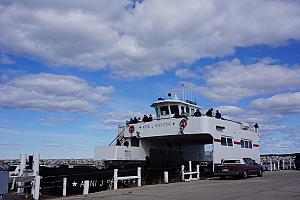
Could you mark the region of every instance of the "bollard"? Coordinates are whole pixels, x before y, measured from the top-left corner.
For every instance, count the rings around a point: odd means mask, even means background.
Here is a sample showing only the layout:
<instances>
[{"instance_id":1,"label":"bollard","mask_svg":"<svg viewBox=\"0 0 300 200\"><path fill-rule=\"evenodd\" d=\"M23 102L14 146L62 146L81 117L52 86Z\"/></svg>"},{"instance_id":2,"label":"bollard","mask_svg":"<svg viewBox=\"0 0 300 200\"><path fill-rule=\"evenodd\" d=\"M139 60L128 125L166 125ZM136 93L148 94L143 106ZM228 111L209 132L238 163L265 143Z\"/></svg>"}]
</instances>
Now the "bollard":
<instances>
[{"instance_id":1,"label":"bollard","mask_svg":"<svg viewBox=\"0 0 300 200\"><path fill-rule=\"evenodd\" d=\"M182 181L186 180L185 179L184 176L184 172L185 166L183 164L181 168L182 177Z\"/></svg>"},{"instance_id":2,"label":"bollard","mask_svg":"<svg viewBox=\"0 0 300 200\"><path fill-rule=\"evenodd\" d=\"M67 178L63 178L63 197L66 197L67 183Z\"/></svg>"},{"instance_id":3,"label":"bollard","mask_svg":"<svg viewBox=\"0 0 300 200\"><path fill-rule=\"evenodd\" d=\"M137 169L138 183L138 187L141 187L141 167L138 167Z\"/></svg>"},{"instance_id":4,"label":"bollard","mask_svg":"<svg viewBox=\"0 0 300 200\"><path fill-rule=\"evenodd\" d=\"M89 191L89 181L87 180L84 181L84 186L83 195L88 195Z\"/></svg>"},{"instance_id":5,"label":"bollard","mask_svg":"<svg viewBox=\"0 0 300 200\"><path fill-rule=\"evenodd\" d=\"M197 169L196 167L197 177L197 179L200 179L200 166L198 165L196 165Z\"/></svg>"},{"instance_id":6,"label":"bollard","mask_svg":"<svg viewBox=\"0 0 300 200\"><path fill-rule=\"evenodd\" d=\"M26 159L27 155L26 154L22 154L20 155L20 159L19 172L18 177L23 176L24 171L25 173L26 167ZM23 194L24 192L24 182L18 182L18 188L17 193L19 194Z\"/></svg>"},{"instance_id":7,"label":"bollard","mask_svg":"<svg viewBox=\"0 0 300 200\"><path fill-rule=\"evenodd\" d=\"M164 183L166 183L167 185L168 181L168 171L164 171Z\"/></svg>"},{"instance_id":8,"label":"bollard","mask_svg":"<svg viewBox=\"0 0 300 200\"><path fill-rule=\"evenodd\" d=\"M189 161L189 172L192 172L192 161ZM192 180L192 174L190 174L189 179Z\"/></svg>"},{"instance_id":9,"label":"bollard","mask_svg":"<svg viewBox=\"0 0 300 200\"><path fill-rule=\"evenodd\" d=\"M36 176L34 179L34 200L39 200L40 188L40 176Z\"/></svg>"},{"instance_id":10,"label":"bollard","mask_svg":"<svg viewBox=\"0 0 300 200\"><path fill-rule=\"evenodd\" d=\"M40 154L36 153L37 154L33 154L33 176L35 176L39 175L39 166L40 158Z\"/></svg>"},{"instance_id":11,"label":"bollard","mask_svg":"<svg viewBox=\"0 0 300 200\"><path fill-rule=\"evenodd\" d=\"M114 169L114 190L117 190L118 186L118 169Z\"/></svg>"}]
</instances>

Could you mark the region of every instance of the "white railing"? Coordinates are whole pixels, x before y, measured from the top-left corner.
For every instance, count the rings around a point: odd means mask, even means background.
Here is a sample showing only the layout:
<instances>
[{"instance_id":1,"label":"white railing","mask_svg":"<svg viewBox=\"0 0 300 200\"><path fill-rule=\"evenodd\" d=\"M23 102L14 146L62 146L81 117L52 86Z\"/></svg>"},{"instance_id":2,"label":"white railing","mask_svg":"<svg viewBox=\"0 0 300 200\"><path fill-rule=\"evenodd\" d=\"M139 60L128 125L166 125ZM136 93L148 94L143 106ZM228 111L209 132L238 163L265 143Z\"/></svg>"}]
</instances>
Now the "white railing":
<instances>
[{"instance_id":1,"label":"white railing","mask_svg":"<svg viewBox=\"0 0 300 200\"><path fill-rule=\"evenodd\" d=\"M141 187L141 167L138 167L137 170L137 176L130 176L118 177L118 169L114 169L114 189L115 191L118 187L118 181L121 180L125 180L138 179L138 187Z\"/></svg>"},{"instance_id":2,"label":"white railing","mask_svg":"<svg viewBox=\"0 0 300 200\"><path fill-rule=\"evenodd\" d=\"M182 181L186 181L199 180L200 178L200 169L199 165L196 165L196 171L193 172L192 169L192 163L193 162L189 161L189 171L187 172L184 171L185 167L183 164L181 170L182 177ZM188 175L189 175L189 178L186 179L185 176ZM196 178L193 178L193 175L196 174Z\"/></svg>"}]
</instances>

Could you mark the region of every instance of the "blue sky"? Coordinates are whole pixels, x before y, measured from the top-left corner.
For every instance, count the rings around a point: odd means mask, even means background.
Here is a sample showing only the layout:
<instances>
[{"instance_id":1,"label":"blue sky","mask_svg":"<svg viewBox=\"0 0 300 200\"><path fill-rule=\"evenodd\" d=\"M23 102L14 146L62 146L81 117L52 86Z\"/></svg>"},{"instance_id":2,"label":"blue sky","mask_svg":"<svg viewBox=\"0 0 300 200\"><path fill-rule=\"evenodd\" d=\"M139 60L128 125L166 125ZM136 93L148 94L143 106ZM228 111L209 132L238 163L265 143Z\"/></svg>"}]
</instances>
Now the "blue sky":
<instances>
[{"instance_id":1,"label":"blue sky","mask_svg":"<svg viewBox=\"0 0 300 200\"><path fill-rule=\"evenodd\" d=\"M261 1L257 0L245 1L168 1L149 0L145 1L84 1L76 0L70 1L0 0L0 159L11 158L18 158L20 153L40 152L42 158L92 158L95 146L108 145L115 136L116 127L131 117L154 113L149 106L159 97L166 97L168 92L181 93L183 83L188 91L186 96L196 101L205 109L212 107L220 109L224 117L253 124L257 122L260 126L261 140L261 153L287 153L300 152L300 3L296 1Z\"/></svg>"}]
</instances>

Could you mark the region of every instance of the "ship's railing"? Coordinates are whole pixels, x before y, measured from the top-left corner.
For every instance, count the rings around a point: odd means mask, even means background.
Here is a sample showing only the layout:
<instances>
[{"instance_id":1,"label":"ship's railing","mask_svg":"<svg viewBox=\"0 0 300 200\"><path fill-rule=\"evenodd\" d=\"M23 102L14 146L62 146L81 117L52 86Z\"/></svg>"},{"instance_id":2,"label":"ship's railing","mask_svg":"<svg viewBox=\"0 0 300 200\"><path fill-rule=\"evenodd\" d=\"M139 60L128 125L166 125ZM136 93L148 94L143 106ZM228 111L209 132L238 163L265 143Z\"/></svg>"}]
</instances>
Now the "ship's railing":
<instances>
[{"instance_id":1,"label":"ship's railing","mask_svg":"<svg viewBox=\"0 0 300 200\"><path fill-rule=\"evenodd\" d=\"M125 130L125 126L120 126L119 125L118 130L121 129L123 130L119 133L118 134L114 139L109 145L110 146L123 134ZM123 137L122 138L123 140Z\"/></svg>"},{"instance_id":2,"label":"ship's railing","mask_svg":"<svg viewBox=\"0 0 300 200\"><path fill-rule=\"evenodd\" d=\"M222 120L232 122L240 125L240 128L244 130L248 130L253 132L257 132L257 129L252 125L241 122L235 121L236 120L227 119L222 117L220 120ZM176 120L176 117L164 117L162 118L154 118L153 121L157 121L169 119L173 119L175 118ZM196 117L192 115L188 116L181 116L177 118L187 118L187 119L191 117ZM139 121L138 123L128 123L128 125L133 124L146 123L150 123L148 122ZM201 117L197 117L197 118L206 117L208 116L199 116ZM213 117L208 117L211 118L215 118ZM124 127L123 125L122 127Z\"/></svg>"},{"instance_id":3,"label":"ship's railing","mask_svg":"<svg viewBox=\"0 0 300 200\"><path fill-rule=\"evenodd\" d=\"M199 180L200 178L200 166L198 165L196 165L196 171L193 172L192 169L192 161L189 161L189 171L187 172L183 171L185 170L185 166L183 164L181 169L182 177L182 181L186 181ZM189 175L189 178L186 179L185 176L188 175ZM196 178L193 177L194 174L196 174Z\"/></svg>"}]
</instances>

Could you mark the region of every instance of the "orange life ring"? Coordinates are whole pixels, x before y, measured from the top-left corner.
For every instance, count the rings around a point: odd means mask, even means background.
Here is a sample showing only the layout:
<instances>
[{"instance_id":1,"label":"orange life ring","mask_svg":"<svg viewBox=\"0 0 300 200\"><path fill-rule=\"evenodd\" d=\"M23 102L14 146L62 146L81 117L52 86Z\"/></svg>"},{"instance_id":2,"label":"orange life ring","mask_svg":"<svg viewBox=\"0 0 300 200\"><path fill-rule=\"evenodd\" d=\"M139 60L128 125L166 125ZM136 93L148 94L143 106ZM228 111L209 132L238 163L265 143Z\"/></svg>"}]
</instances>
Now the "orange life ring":
<instances>
[{"instance_id":1,"label":"orange life ring","mask_svg":"<svg viewBox=\"0 0 300 200\"><path fill-rule=\"evenodd\" d=\"M130 133L133 133L135 129L133 125L130 125L128 130L129 130Z\"/></svg>"},{"instance_id":2,"label":"orange life ring","mask_svg":"<svg viewBox=\"0 0 300 200\"><path fill-rule=\"evenodd\" d=\"M179 127L185 128L187 125L187 120L185 119L183 119L181 120L179 125L181 126Z\"/></svg>"}]
</instances>

